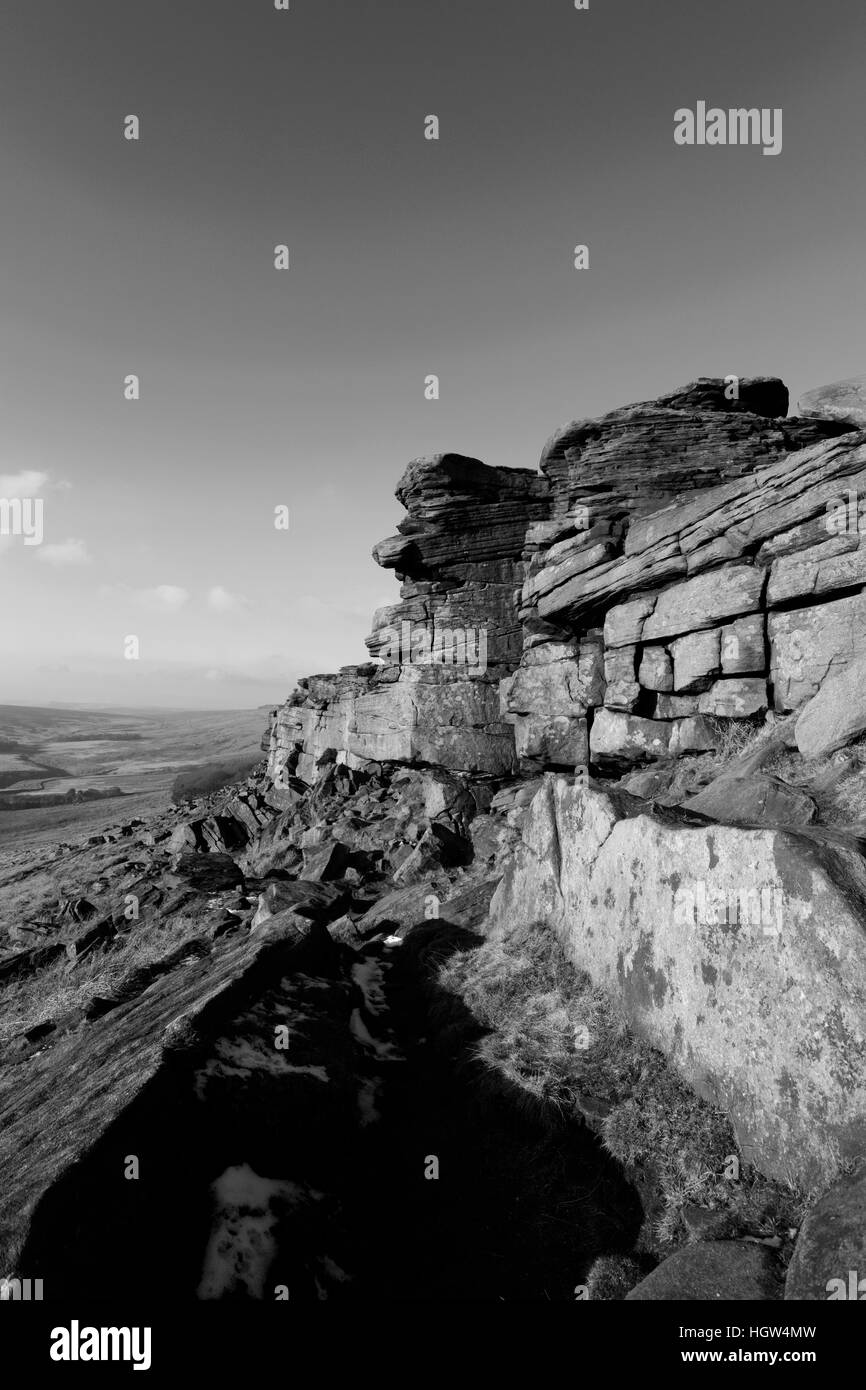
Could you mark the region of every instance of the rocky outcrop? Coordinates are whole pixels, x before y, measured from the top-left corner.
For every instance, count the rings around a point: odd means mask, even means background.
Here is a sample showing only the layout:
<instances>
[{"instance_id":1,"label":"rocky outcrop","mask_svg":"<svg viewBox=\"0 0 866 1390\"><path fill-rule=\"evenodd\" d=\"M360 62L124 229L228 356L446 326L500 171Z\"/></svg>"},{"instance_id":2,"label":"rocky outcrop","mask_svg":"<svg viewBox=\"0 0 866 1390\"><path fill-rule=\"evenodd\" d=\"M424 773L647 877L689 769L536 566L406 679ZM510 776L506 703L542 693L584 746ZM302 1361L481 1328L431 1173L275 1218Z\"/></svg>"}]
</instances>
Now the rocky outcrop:
<instances>
[{"instance_id":1,"label":"rocky outcrop","mask_svg":"<svg viewBox=\"0 0 866 1390\"><path fill-rule=\"evenodd\" d=\"M402 580L400 601L376 612L366 646L375 661L304 681L272 719L268 769L275 784L292 775L311 785L323 757L360 767L370 760L424 763L500 775L584 764L615 766L712 748L713 727L685 720L753 720L798 709L819 690L824 679L864 651L866 560L851 500L866 488L866 446L848 418L786 417L787 391L777 378L738 381L702 379L666 396L559 429L541 452L541 473L497 468L451 453L410 463L396 491L408 514L397 535L377 545L373 556Z\"/></svg>"},{"instance_id":2,"label":"rocky outcrop","mask_svg":"<svg viewBox=\"0 0 866 1390\"><path fill-rule=\"evenodd\" d=\"M863 907L833 881L814 848L779 830L749 830L663 821L642 812L639 803L550 774L532 802L518 849L491 904L490 931L503 936L532 923L556 933L569 957L617 1001L632 1028L664 1052L694 1089L729 1113L742 1150L761 1170L808 1186L830 1175L837 1155L857 1156L866 1148L866 943L861 916Z\"/></svg>"},{"instance_id":3,"label":"rocky outcrop","mask_svg":"<svg viewBox=\"0 0 866 1390\"><path fill-rule=\"evenodd\" d=\"M455 770L508 774L515 762L513 731L500 716L498 684L519 662L523 641L514 596L526 573L522 553L527 526L547 516L550 505L547 481L530 471L495 468L452 453L411 462L395 493L409 512L397 535L377 545L373 557L402 581L400 602L377 611L366 646L380 664L344 668L337 676L310 677L273 717L268 768L275 782L289 773L314 782L317 762L330 751L355 768L371 760L437 764Z\"/></svg>"},{"instance_id":4,"label":"rocky outcrop","mask_svg":"<svg viewBox=\"0 0 866 1390\"><path fill-rule=\"evenodd\" d=\"M401 581L400 600L374 614L365 663L306 678L270 719L266 768L243 785L58 850L49 865L27 870L38 913L0 908L0 981L15 1011L0 1068L0 1265L74 1285L78 1228L99 1214L84 1284L145 1241L143 1267L123 1274L145 1287L164 1257L158 1222L191 1222L175 1287L202 1297L269 1297L271 1271L287 1260L302 1298L342 1297L356 1276L378 1289L386 1261L400 1270L406 1211L418 1212L418 1155L431 1145L426 1100L443 1089L439 1120L469 1167L476 1137L447 1130L453 1087L477 1088L479 1020L455 1000L436 999L418 1021L412 971L459 951L507 944L531 980L535 934L556 935L556 985L595 1009L604 992L618 1016L603 1045L637 1033L644 1060L613 1067L666 1076L666 1089L713 1116L726 1149L769 1186L826 1184L866 1149L866 882L860 826L823 818L832 779L856 775L858 748L812 767L866 730L859 687L866 659L866 551L861 551L858 496L866 484L866 442L856 388L815 393L791 420L783 384L765 380L701 380L669 395L558 430L543 451L540 475L449 454L413 461L396 490L407 518L373 553ZM717 1209L718 1185L664 1229L691 1243L653 1270L629 1260L631 1299L776 1298L795 1228L765 1240ZM610 1147L611 1100L587 1056L579 1087L548 1097L544 1055L533 1100L547 1133L587 1121L624 1166L613 1185L624 1211L640 1191L646 1226L655 1222L662 1182L628 1139L653 1089L621 1099L619 1150ZM801 1231L786 1296L819 1298L837 1266L861 1257L862 1174L834 1186ZM524 1125L528 1102L507 1068L488 1115ZM141 1151L156 1180L117 1188L116 1155ZM381 1267L367 1253L379 1238L368 1183L395 1218ZM479 1161L476 1191L445 1210L459 1239L491 1167ZM460 1062L430 1088L430 1054L462 1037ZM762 737L735 757L729 725L747 721ZM574 1287L573 1230L566 1230L567 1297ZM516 1161L522 1202L533 1133ZM184 1156L206 1136L207 1174ZM598 1150L583 1131L592 1184L600 1171ZM169 1115L170 1140L153 1139L155 1114ZM249 1222L262 1237L255 1259L243 1237ZM497 1044L521 1050L507 1020ZM439 1207L418 1226L435 1238ZM273 1037L292 1032L289 1056Z\"/></svg>"},{"instance_id":5,"label":"rocky outcrop","mask_svg":"<svg viewBox=\"0 0 866 1390\"><path fill-rule=\"evenodd\" d=\"M857 609L866 576L858 535L838 535L840 501L863 482L866 452L846 422L781 418L788 396L777 381L740 382L739 399L729 401L722 382L706 380L656 402L616 411L598 421L578 422L555 435L542 452L541 468L552 483L552 520L527 532L528 572L520 601L525 640L521 671L503 685L503 707L525 730L519 753L546 767L563 763L544 742L543 731L556 726L559 746L571 751L589 739L588 761L638 761L688 749L677 732L680 718L693 712L724 719L754 718L770 707L787 712L814 692L826 672L823 604L856 588ZM515 701L523 665L561 664L563 647L579 645L602 628L604 687L578 709L566 698ZM643 722L600 717L606 711L625 713ZM558 690L568 689L568 671L558 672ZM820 596L821 607L809 609L806 600Z\"/></svg>"},{"instance_id":6,"label":"rocky outcrop","mask_svg":"<svg viewBox=\"0 0 866 1390\"><path fill-rule=\"evenodd\" d=\"M858 429L866 428L866 377L860 376L813 389L802 395L798 405L800 416L834 420Z\"/></svg>"}]
</instances>

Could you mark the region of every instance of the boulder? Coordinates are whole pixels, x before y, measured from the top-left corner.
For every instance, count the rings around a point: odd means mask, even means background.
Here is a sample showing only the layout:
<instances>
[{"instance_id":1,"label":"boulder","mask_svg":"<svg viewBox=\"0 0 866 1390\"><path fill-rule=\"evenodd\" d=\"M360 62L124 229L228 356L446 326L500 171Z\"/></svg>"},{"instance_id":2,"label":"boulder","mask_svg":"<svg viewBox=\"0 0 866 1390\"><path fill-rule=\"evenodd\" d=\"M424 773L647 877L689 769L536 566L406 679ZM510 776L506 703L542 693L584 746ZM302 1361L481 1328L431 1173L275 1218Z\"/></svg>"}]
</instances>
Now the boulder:
<instances>
[{"instance_id":1,"label":"boulder","mask_svg":"<svg viewBox=\"0 0 866 1390\"><path fill-rule=\"evenodd\" d=\"M668 752L671 735L671 724L652 720L617 711L602 708L596 712L590 735L590 748L592 759L597 761L630 762L642 761L663 756Z\"/></svg>"},{"instance_id":2,"label":"boulder","mask_svg":"<svg viewBox=\"0 0 866 1390\"><path fill-rule=\"evenodd\" d=\"M866 377L859 376L808 390L799 400L798 411L802 416L833 420L850 425L852 429L866 429Z\"/></svg>"},{"instance_id":3,"label":"boulder","mask_svg":"<svg viewBox=\"0 0 866 1390\"><path fill-rule=\"evenodd\" d=\"M244 884L244 875L236 863L227 853L199 853L192 851L181 853L174 862L173 872L165 877L172 886L187 884L199 893L213 893Z\"/></svg>"},{"instance_id":4,"label":"boulder","mask_svg":"<svg viewBox=\"0 0 866 1390\"><path fill-rule=\"evenodd\" d=\"M816 818L816 805L812 798L799 788L767 775L757 774L745 778L719 777L685 803L690 811L697 811L721 823L745 825L791 826L810 824Z\"/></svg>"},{"instance_id":5,"label":"boulder","mask_svg":"<svg viewBox=\"0 0 866 1390\"><path fill-rule=\"evenodd\" d=\"M450 886L444 878L433 878L390 891L356 921L356 928L360 937L365 938L387 929L392 935L401 933L416 923L437 918L441 909L441 903Z\"/></svg>"},{"instance_id":6,"label":"boulder","mask_svg":"<svg viewBox=\"0 0 866 1390\"><path fill-rule=\"evenodd\" d=\"M526 815L520 845L492 899L488 931L496 939L536 924L556 934L572 962L608 992L636 1032L662 1051L700 1095L727 1110L743 1154L765 1173L811 1186L833 1173L834 1155L857 1156L866 1148L866 940L849 883L837 887L814 846L779 830L683 825L668 817L635 813L633 801L619 810L615 795L574 785L571 780L549 774Z\"/></svg>"},{"instance_id":7,"label":"boulder","mask_svg":"<svg viewBox=\"0 0 866 1390\"><path fill-rule=\"evenodd\" d=\"M724 1241L705 1241L685 1246L666 1259L626 1295L626 1301L760 1301L775 1300L781 1297L780 1273L776 1262L766 1248L754 1243L737 1240Z\"/></svg>"},{"instance_id":8,"label":"boulder","mask_svg":"<svg viewBox=\"0 0 866 1390\"><path fill-rule=\"evenodd\" d=\"M788 1269L784 1295L786 1300L866 1300L866 1167L861 1163L854 1172L839 1179L805 1216Z\"/></svg>"},{"instance_id":9,"label":"boulder","mask_svg":"<svg viewBox=\"0 0 866 1390\"><path fill-rule=\"evenodd\" d=\"M250 928L255 929L269 918L291 909L298 917L326 923L342 914L348 901L348 893L329 883L320 883L302 880L292 881L280 880L269 885L259 897L257 906Z\"/></svg>"},{"instance_id":10,"label":"boulder","mask_svg":"<svg viewBox=\"0 0 866 1390\"><path fill-rule=\"evenodd\" d=\"M866 731L866 653L841 669L829 674L816 695L805 705L796 721L795 732L797 747L804 757L811 759L823 757L842 747Z\"/></svg>"},{"instance_id":11,"label":"boulder","mask_svg":"<svg viewBox=\"0 0 866 1390\"><path fill-rule=\"evenodd\" d=\"M351 852L346 845L337 840L330 840L303 848L303 867L299 879L310 882L320 882L340 878L351 861Z\"/></svg>"}]
</instances>

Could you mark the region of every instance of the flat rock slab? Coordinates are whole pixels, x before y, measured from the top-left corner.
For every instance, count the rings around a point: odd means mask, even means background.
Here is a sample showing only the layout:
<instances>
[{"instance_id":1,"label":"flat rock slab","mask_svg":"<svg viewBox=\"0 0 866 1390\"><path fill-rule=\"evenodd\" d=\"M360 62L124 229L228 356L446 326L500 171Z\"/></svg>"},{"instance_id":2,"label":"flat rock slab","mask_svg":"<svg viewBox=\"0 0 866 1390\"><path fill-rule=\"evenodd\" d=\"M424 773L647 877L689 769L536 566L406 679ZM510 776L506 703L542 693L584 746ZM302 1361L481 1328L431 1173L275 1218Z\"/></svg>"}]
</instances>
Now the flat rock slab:
<instances>
[{"instance_id":1,"label":"flat rock slab","mask_svg":"<svg viewBox=\"0 0 866 1390\"><path fill-rule=\"evenodd\" d=\"M719 778L686 802L688 809L697 811L721 823L747 825L773 825L777 826L807 824L815 819L816 805L808 794L775 778L763 775L746 778Z\"/></svg>"},{"instance_id":2,"label":"flat rock slab","mask_svg":"<svg viewBox=\"0 0 866 1390\"><path fill-rule=\"evenodd\" d=\"M797 411L800 415L811 418L817 417L851 423L853 428L866 428L866 374L811 389L800 398Z\"/></svg>"},{"instance_id":3,"label":"flat rock slab","mask_svg":"<svg viewBox=\"0 0 866 1390\"><path fill-rule=\"evenodd\" d=\"M836 1183L808 1213L803 1223L788 1270L784 1295L786 1300L861 1300L866 1298L866 1164L862 1164L855 1172Z\"/></svg>"},{"instance_id":4,"label":"flat rock slab","mask_svg":"<svg viewBox=\"0 0 866 1390\"><path fill-rule=\"evenodd\" d=\"M781 1287L774 1260L765 1247L750 1242L734 1241L709 1241L685 1247L669 1257L627 1294L626 1301L720 1301L775 1300L781 1297Z\"/></svg>"}]
</instances>

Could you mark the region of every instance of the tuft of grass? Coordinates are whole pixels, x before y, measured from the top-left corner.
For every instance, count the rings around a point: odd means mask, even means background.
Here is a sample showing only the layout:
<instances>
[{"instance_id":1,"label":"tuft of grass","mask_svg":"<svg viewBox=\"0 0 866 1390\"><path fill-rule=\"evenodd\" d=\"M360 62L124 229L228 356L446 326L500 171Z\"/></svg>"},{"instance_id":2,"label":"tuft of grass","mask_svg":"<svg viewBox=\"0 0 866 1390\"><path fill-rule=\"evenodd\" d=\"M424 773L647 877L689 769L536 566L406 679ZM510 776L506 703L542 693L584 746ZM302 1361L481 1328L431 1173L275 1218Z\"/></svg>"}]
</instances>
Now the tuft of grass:
<instances>
[{"instance_id":1,"label":"tuft of grass","mask_svg":"<svg viewBox=\"0 0 866 1390\"><path fill-rule=\"evenodd\" d=\"M519 1089L536 1114L566 1118L589 1117L608 1152L630 1173L650 1200L652 1218L647 1247L663 1254L687 1238L682 1209L690 1204L729 1214L731 1230L766 1238L799 1225L812 1194L806 1196L793 1187L763 1178L741 1160L727 1116L694 1094L658 1051L636 1038L614 1010L607 996L567 960L555 935L542 924L533 924L509 936L450 956L439 968L438 983L443 990L457 996L489 1033L474 1045L475 1061ZM734 1182L723 1175L731 1156L738 1158L741 1178Z\"/></svg>"},{"instance_id":2,"label":"tuft of grass","mask_svg":"<svg viewBox=\"0 0 866 1390\"><path fill-rule=\"evenodd\" d=\"M95 949L74 961L62 958L34 975L9 983L0 990L0 1043L7 1041L39 1025L62 1017L86 1006L93 997L111 994L128 973L155 963L185 942L199 936L201 928L190 918L179 916L164 923L155 923L145 928L121 933L106 947Z\"/></svg>"},{"instance_id":3,"label":"tuft of grass","mask_svg":"<svg viewBox=\"0 0 866 1390\"><path fill-rule=\"evenodd\" d=\"M586 1280L587 1298L591 1301L623 1301L626 1296L644 1277L644 1272L634 1259L626 1255L604 1255L597 1258L591 1267Z\"/></svg>"}]
</instances>

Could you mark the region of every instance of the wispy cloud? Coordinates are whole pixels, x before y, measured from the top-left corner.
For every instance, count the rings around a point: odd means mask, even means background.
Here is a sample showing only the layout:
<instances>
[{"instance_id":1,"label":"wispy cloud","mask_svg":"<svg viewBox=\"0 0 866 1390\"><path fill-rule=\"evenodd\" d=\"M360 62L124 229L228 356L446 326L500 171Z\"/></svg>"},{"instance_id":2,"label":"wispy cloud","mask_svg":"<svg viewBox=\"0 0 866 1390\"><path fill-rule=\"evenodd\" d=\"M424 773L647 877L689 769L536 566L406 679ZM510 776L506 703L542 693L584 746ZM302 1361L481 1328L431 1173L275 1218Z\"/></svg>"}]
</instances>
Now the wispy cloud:
<instances>
[{"instance_id":1,"label":"wispy cloud","mask_svg":"<svg viewBox=\"0 0 866 1390\"><path fill-rule=\"evenodd\" d=\"M235 613L243 611L251 606L251 602L248 598L232 593L219 585L211 588L208 593L207 600L209 607L216 612L225 613Z\"/></svg>"},{"instance_id":2,"label":"wispy cloud","mask_svg":"<svg viewBox=\"0 0 866 1390\"><path fill-rule=\"evenodd\" d=\"M92 559L83 540L70 538L61 543L44 544L35 551L36 558L45 563L58 568L84 565L90 563Z\"/></svg>"},{"instance_id":3,"label":"wispy cloud","mask_svg":"<svg viewBox=\"0 0 866 1390\"><path fill-rule=\"evenodd\" d=\"M184 607L190 599L190 592L181 587L167 584L163 584L147 589L135 591L135 598L143 607L158 611L176 611Z\"/></svg>"}]
</instances>

